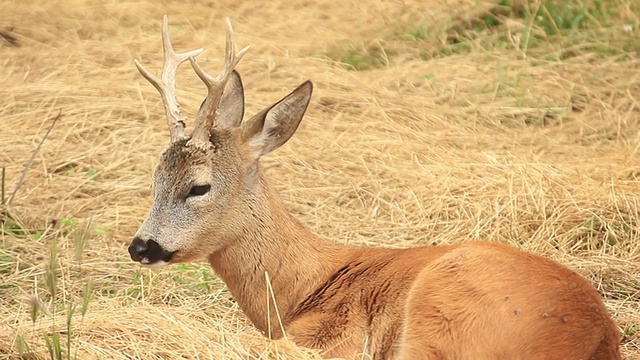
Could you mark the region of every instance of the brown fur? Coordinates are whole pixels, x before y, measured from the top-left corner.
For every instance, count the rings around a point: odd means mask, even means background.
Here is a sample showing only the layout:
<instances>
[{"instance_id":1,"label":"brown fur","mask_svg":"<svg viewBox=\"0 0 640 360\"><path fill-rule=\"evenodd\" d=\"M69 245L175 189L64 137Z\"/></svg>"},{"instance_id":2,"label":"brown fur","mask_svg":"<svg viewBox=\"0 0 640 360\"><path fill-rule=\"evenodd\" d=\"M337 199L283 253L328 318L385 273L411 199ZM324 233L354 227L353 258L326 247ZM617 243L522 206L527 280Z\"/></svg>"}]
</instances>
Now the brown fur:
<instances>
[{"instance_id":1,"label":"brown fur","mask_svg":"<svg viewBox=\"0 0 640 360\"><path fill-rule=\"evenodd\" d=\"M266 199L263 210L270 214L249 236L226 250L209 256L210 264L225 282L243 310L258 328L275 339L282 336L276 312L271 309L271 322L267 324L265 271L269 273L282 322L288 336L300 345L324 350L327 357L351 357L364 351L377 359L620 359L618 345L619 333L597 293L590 284L578 275L553 261L494 243L472 242L451 246L425 247L402 250L340 246L322 240L311 234L287 214L274 195L265 189Z\"/></svg>"},{"instance_id":2,"label":"brown fur","mask_svg":"<svg viewBox=\"0 0 640 360\"><path fill-rule=\"evenodd\" d=\"M424 360L429 359L476 360L513 359L619 360L619 333L597 292L588 282L572 271L550 260L495 243L469 242L457 245L396 250L338 245L315 236L288 213L276 193L270 188L260 172L259 158L283 145L295 132L310 100L312 89L311 82L306 82L280 101L241 125L244 101L240 77L235 74L227 88L223 105L217 112L216 127L193 130L199 134L209 134L208 139L194 138L173 142L163 155L154 177L154 205L137 234L138 242L153 240L166 252L171 253L171 263L190 261L206 256L213 269L226 284L243 311L258 329L274 339L287 335L300 345L323 350L326 356L350 358L365 352L374 359ZM210 184L210 192L189 196L191 188Z\"/></svg>"}]
</instances>

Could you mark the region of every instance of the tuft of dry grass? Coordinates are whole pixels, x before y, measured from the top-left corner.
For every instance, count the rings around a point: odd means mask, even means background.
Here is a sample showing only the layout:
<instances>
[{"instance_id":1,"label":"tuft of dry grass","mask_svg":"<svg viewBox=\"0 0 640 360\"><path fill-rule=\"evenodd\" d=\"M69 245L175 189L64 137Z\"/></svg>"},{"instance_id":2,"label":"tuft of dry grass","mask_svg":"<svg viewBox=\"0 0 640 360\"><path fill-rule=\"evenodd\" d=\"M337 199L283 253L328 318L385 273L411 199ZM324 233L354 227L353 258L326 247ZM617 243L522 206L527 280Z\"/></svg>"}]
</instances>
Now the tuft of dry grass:
<instances>
[{"instance_id":1,"label":"tuft of dry grass","mask_svg":"<svg viewBox=\"0 0 640 360\"><path fill-rule=\"evenodd\" d=\"M640 59L637 55L640 2L621 0L607 8L616 13L597 16L596 8L588 8L586 20L574 29L565 29L556 13L569 18L574 13L548 2L407 1L401 2L362 1L220 2L82 1L46 2L38 0L0 3L0 27L16 41L0 41L0 167L6 170L5 195L9 196L31 156L36 153L10 208L0 208L0 359L212 359L318 358L317 353L284 341L268 341L249 324L207 264L178 265L156 272L131 264L125 249L150 204L150 177L158 156L169 141L159 97L137 72L131 59L141 58L149 69L159 69L161 16L168 13L176 49L208 48L198 61L210 70L222 63L224 16L232 17L238 44L253 46L239 67L245 82L249 114L273 102L307 78L314 81L316 90L308 113L293 140L263 161L269 176L291 211L314 231L342 243L396 247L452 243L471 238L502 242L555 259L587 277L602 295L623 334L624 358L640 359ZM206 90L187 65L179 71L178 96L187 115L194 114ZM62 116L39 151L35 152L57 112Z\"/></svg>"}]
</instances>

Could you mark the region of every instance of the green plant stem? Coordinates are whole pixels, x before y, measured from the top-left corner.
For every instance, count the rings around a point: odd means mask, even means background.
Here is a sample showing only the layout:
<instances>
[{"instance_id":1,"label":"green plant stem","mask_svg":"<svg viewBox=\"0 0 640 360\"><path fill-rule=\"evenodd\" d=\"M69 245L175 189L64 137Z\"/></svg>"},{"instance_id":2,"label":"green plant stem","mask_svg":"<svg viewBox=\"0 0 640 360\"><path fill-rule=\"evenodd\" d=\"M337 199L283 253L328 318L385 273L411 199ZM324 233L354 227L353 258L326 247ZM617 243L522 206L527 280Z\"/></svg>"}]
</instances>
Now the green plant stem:
<instances>
[{"instance_id":1,"label":"green plant stem","mask_svg":"<svg viewBox=\"0 0 640 360\"><path fill-rule=\"evenodd\" d=\"M0 203L3 207L5 204L5 186L6 172L6 168L4 167L2 167L0 185L0 189L1 193L0 198Z\"/></svg>"}]
</instances>

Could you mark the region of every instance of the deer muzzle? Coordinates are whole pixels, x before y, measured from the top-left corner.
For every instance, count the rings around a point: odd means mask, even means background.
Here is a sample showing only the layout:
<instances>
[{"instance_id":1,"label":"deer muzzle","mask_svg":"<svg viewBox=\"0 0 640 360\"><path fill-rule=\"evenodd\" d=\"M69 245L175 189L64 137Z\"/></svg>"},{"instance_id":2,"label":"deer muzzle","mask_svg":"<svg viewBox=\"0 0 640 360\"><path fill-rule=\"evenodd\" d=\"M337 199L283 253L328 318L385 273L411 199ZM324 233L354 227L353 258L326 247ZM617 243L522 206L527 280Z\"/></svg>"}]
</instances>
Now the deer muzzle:
<instances>
[{"instance_id":1,"label":"deer muzzle","mask_svg":"<svg viewBox=\"0 0 640 360\"><path fill-rule=\"evenodd\" d=\"M128 251L132 260L147 265L151 265L161 263L170 263L174 253L163 249L156 241L151 239L146 241L138 237L135 237L128 248Z\"/></svg>"}]
</instances>

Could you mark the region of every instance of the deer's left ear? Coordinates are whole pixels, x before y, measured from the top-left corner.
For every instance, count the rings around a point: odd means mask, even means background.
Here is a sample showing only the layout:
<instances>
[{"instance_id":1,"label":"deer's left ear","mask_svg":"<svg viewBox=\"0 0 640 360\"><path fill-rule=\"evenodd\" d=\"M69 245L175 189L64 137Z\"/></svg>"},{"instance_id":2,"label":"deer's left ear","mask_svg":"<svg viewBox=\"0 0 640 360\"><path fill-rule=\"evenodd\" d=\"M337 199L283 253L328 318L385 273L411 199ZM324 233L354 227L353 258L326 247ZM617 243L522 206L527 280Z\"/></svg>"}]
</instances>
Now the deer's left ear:
<instances>
[{"instance_id":1,"label":"deer's left ear","mask_svg":"<svg viewBox=\"0 0 640 360\"><path fill-rule=\"evenodd\" d=\"M216 114L217 124L220 128L229 129L240 126L244 115L245 104L243 84L240 75L235 69L231 74L224 89Z\"/></svg>"},{"instance_id":2,"label":"deer's left ear","mask_svg":"<svg viewBox=\"0 0 640 360\"><path fill-rule=\"evenodd\" d=\"M288 95L273 105L263 110L248 121L242 129L242 141L247 144L255 155L256 159L277 149L290 139L297 129L308 106L312 94L313 86L311 81L306 81L299 86Z\"/></svg>"}]
</instances>

